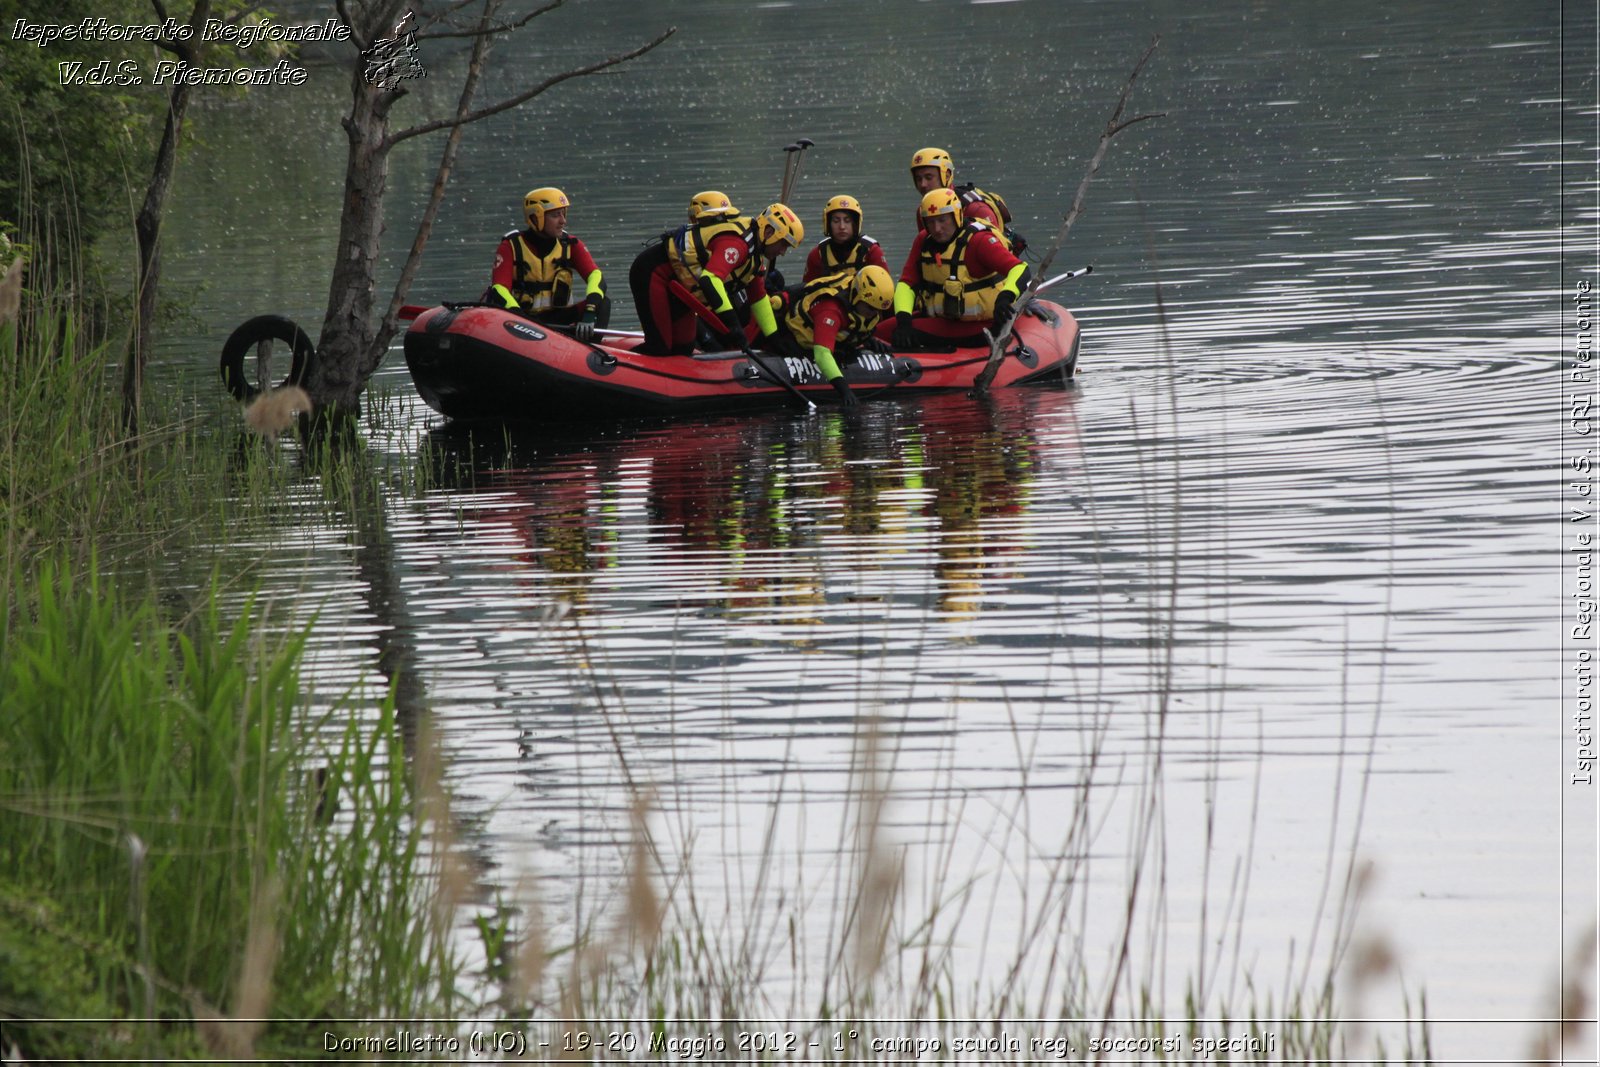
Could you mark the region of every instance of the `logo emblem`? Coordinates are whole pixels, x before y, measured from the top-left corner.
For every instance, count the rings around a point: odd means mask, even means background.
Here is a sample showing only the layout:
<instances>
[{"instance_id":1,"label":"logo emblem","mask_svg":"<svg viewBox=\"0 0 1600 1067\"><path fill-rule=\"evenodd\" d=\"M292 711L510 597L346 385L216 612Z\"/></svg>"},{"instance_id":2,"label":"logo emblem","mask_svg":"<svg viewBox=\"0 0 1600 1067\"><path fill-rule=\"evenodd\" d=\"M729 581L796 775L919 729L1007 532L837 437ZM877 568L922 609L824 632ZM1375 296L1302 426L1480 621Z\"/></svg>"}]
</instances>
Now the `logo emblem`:
<instances>
[{"instance_id":1,"label":"logo emblem","mask_svg":"<svg viewBox=\"0 0 1600 1067\"><path fill-rule=\"evenodd\" d=\"M361 53L364 61L364 77L369 84L386 91L397 91L404 80L425 77L426 73L417 57L417 39L412 12L408 10L394 28L394 36L376 40Z\"/></svg>"},{"instance_id":2,"label":"logo emblem","mask_svg":"<svg viewBox=\"0 0 1600 1067\"><path fill-rule=\"evenodd\" d=\"M506 321L503 326L509 333L527 340L540 341L546 339L546 334L530 325L519 321Z\"/></svg>"}]
</instances>

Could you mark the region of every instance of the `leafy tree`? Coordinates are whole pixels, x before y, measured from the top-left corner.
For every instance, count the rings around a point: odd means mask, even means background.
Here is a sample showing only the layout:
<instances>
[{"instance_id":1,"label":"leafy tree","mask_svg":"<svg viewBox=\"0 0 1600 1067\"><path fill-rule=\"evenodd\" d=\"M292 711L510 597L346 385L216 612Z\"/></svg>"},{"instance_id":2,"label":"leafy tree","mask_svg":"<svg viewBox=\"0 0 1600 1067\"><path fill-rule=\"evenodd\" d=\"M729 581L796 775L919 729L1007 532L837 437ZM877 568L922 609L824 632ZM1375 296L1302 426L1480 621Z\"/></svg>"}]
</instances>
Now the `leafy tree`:
<instances>
[{"instance_id":1,"label":"leafy tree","mask_svg":"<svg viewBox=\"0 0 1600 1067\"><path fill-rule=\"evenodd\" d=\"M246 52L226 36L207 41L203 31L209 19L229 25L260 20L265 12L252 0L198 0L169 7L165 0L62 0L44 16L25 20L41 26L80 27L86 19L104 18L107 24L161 28L156 41L106 40L100 34L63 36L43 42L22 40L7 47L6 77L0 80L0 144L15 145L15 169L0 169L0 219L13 221L32 250L33 272L57 279L77 276L84 251L115 230L117 220L131 216L138 253L132 327L123 380L124 423L136 431L144 368L153 347L161 268L160 232L184 134L185 117L196 87L181 77L156 86L152 60L166 55L193 66L238 67L246 64ZM0 18L13 30L18 20L7 11ZM257 54L284 50L270 44L257 47Z\"/></svg>"},{"instance_id":2,"label":"leafy tree","mask_svg":"<svg viewBox=\"0 0 1600 1067\"><path fill-rule=\"evenodd\" d=\"M88 87L62 85L62 70L75 63L84 71L128 57L125 43L63 38L42 46L32 41L8 41L0 85L0 220L15 225L23 242L30 246L32 269L37 277L77 278L82 251L129 215L129 174L142 171L147 155L140 134L154 117L154 95L129 86ZM148 19L133 0L62 0L49 10L51 24L76 24L86 17L103 16L114 21ZM0 16L9 33L21 11L12 9Z\"/></svg>"}]
</instances>

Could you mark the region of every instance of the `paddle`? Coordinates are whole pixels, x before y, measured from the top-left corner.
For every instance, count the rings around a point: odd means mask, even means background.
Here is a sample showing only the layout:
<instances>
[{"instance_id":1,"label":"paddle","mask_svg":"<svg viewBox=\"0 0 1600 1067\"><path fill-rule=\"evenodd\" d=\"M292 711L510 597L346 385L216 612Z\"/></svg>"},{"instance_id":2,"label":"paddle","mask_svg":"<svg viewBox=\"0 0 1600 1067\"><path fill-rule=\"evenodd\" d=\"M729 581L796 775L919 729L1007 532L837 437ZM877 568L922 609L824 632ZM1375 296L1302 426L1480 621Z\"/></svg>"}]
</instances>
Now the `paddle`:
<instances>
[{"instance_id":1,"label":"paddle","mask_svg":"<svg viewBox=\"0 0 1600 1067\"><path fill-rule=\"evenodd\" d=\"M699 317L719 333L724 332L726 327L719 317L676 279L668 277L667 282L668 290L688 307ZM804 405L810 414L817 410L815 404L801 393L787 378L775 372L755 351L741 332L739 336L743 353L772 380L779 384Z\"/></svg>"},{"instance_id":2,"label":"paddle","mask_svg":"<svg viewBox=\"0 0 1600 1067\"><path fill-rule=\"evenodd\" d=\"M804 405L808 414L814 414L817 410L816 405L799 391L788 379L774 371L767 364L746 341L743 345L742 352L770 378L780 384L792 395Z\"/></svg>"},{"instance_id":3,"label":"paddle","mask_svg":"<svg viewBox=\"0 0 1600 1067\"><path fill-rule=\"evenodd\" d=\"M786 155L784 176L782 181L779 202L788 205L793 188L798 179L804 151L816 143L811 140L803 137L784 148Z\"/></svg>"},{"instance_id":4,"label":"paddle","mask_svg":"<svg viewBox=\"0 0 1600 1067\"><path fill-rule=\"evenodd\" d=\"M1034 290L1035 294L1061 281L1080 277L1093 272L1093 265L1086 265L1085 267L1063 273L1053 277L1039 284Z\"/></svg>"}]
</instances>

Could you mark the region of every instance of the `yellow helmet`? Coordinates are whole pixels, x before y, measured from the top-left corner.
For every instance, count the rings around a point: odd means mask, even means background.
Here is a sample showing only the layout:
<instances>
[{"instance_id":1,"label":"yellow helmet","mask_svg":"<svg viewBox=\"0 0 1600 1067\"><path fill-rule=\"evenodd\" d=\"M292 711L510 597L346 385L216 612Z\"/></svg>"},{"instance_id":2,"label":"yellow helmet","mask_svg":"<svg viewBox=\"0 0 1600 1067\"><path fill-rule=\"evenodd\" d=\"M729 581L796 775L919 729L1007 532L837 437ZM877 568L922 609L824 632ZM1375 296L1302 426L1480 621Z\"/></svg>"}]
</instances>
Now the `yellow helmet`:
<instances>
[{"instance_id":1,"label":"yellow helmet","mask_svg":"<svg viewBox=\"0 0 1600 1067\"><path fill-rule=\"evenodd\" d=\"M851 303L865 303L881 311L886 311L892 306L895 284L888 271L882 267L871 264L858 269L851 285Z\"/></svg>"},{"instance_id":2,"label":"yellow helmet","mask_svg":"<svg viewBox=\"0 0 1600 1067\"><path fill-rule=\"evenodd\" d=\"M947 188L937 188L930 191L922 198L917 209L919 218L924 220L940 215L953 214L958 227L963 221L962 201L957 193Z\"/></svg>"},{"instance_id":3,"label":"yellow helmet","mask_svg":"<svg viewBox=\"0 0 1600 1067\"><path fill-rule=\"evenodd\" d=\"M535 230L542 230L544 223L544 216L547 211L568 208L571 202L562 191L553 187L543 187L530 191L526 196L524 202L525 214Z\"/></svg>"},{"instance_id":4,"label":"yellow helmet","mask_svg":"<svg viewBox=\"0 0 1600 1067\"><path fill-rule=\"evenodd\" d=\"M725 193L713 190L696 193L691 199L688 210L688 218L690 222L698 222L702 217L711 216L738 215L737 210Z\"/></svg>"},{"instance_id":5,"label":"yellow helmet","mask_svg":"<svg viewBox=\"0 0 1600 1067\"><path fill-rule=\"evenodd\" d=\"M755 229L758 240L764 245L784 241L797 247L804 239L804 227L797 215L787 206L781 203L772 203L755 218Z\"/></svg>"},{"instance_id":6,"label":"yellow helmet","mask_svg":"<svg viewBox=\"0 0 1600 1067\"><path fill-rule=\"evenodd\" d=\"M940 186L949 186L953 178L953 160L945 149L934 147L926 147L917 151L911 159L910 168L912 172L921 167L938 167Z\"/></svg>"},{"instance_id":7,"label":"yellow helmet","mask_svg":"<svg viewBox=\"0 0 1600 1067\"><path fill-rule=\"evenodd\" d=\"M853 213L855 217L856 236L860 236L863 223L863 213L860 203L856 198L846 195L838 195L828 200L825 206L823 216L823 230L826 235L829 231L829 220L832 214L837 211L843 211Z\"/></svg>"}]
</instances>

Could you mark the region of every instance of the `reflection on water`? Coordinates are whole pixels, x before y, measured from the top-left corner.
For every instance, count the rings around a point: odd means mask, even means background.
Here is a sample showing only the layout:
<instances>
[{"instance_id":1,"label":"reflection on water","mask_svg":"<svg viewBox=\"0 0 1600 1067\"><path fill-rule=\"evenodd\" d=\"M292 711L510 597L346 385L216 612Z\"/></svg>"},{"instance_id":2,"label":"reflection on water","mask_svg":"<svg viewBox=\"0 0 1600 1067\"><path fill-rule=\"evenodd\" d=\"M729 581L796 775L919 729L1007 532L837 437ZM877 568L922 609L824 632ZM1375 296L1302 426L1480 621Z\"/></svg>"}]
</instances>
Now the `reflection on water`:
<instances>
[{"instance_id":1,"label":"reflection on water","mask_svg":"<svg viewBox=\"0 0 1600 1067\"><path fill-rule=\"evenodd\" d=\"M452 298L480 289L491 248L525 189L552 180L574 195L574 226L613 276L695 189L717 184L745 206L773 195L784 139L814 137L801 199L852 191L893 260L910 242L909 152L944 137L964 176L1003 192L1030 236L1052 232L1128 66L1157 28L1167 34L1135 102L1169 116L1119 137L1066 255L1097 270L1060 295L1085 325L1077 387L869 403L855 421L834 412L514 432L437 425L395 363L377 381L407 400L371 442L383 462L426 466L427 493L375 492L383 521L346 515L304 534L311 551L267 584L318 617L316 669L332 687L398 667L434 710L460 813L498 886L532 866L555 912L616 879L632 783L657 789L667 839L694 859L706 908L737 912L762 884L811 901L801 884L837 869L846 783L859 724L878 720L890 754L890 823L908 861L908 913L933 909L928 871L971 872L980 927L953 939L964 972L988 980L1040 887L1037 864L1070 851L1089 863L1068 926L1084 958L1103 959L1129 877L1136 788L1154 782L1164 800L1158 884L1170 939L1147 949L1179 1004L1188 975L1218 976L1221 950L1266 989L1330 942L1325 880L1337 885L1353 840L1377 871L1362 920L1390 944L1437 1019L1520 1019L1548 1012L1542 991L1594 900L1592 838L1576 862L1560 826L1592 824L1592 797L1556 796L1553 452L1561 248L1593 245L1593 213L1557 217L1561 194L1587 205L1592 185L1560 160L1593 159L1592 92L1554 96L1561 48L1593 39L1594 12L1568 10L1565 45L1554 13L1497 3L1457 20L1412 4L1359 15L1318 5L882 4L820 19L814 7L667 0L640 8L694 42L709 82L684 78L681 51L514 113L467 145L415 299ZM214 114L216 171L171 232L169 278L219 278L203 309L221 336L247 314L321 304L277 248L326 245L321 157L262 160L242 150L248 115ZM1433 1046L1443 1059L1525 1054L1527 1027L1503 1022L1480 1031L1442 1023ZM610 53L642 30L628 5L587 5L583 46ZM397 160L393 222L422 199L432 162ZM1084 796L1097 804L1088 838L1058 832ZM928 133L928 73L957 98ZM781 842L785 877L750 870L770 836ZM575 42L538 37L525 64L556 62ZM561 148L560 175L529 172L534 146ZM247 158L261 194L241 207L232 193ZM703 102L721 92L743 106L738 123ZM200 338L193 363L209 381L216 343ZM774 130L771 146L746 145L733 130ZM802 951L774 971L811 973ZM236 225L281 239L241 243Z\"/></svg>"},{"instance_id":2,"label":"reflection on water","mask_svg":"<svg viewBox=\"0 0 1600 1067\"><path fill-rule=\"evenodd\" d=\"M933 556L938 613L953 619L976 611L980 576L1015 548L982 535L980 521L1019 513L1039 457L1033 430L1006 417L1038 404L1038 392L1014 391L980 402L935 405L874 409L853 420L831 413L809 422L737 419L646 429L608 440L589 433L445 425L425 438L432 479L464 496L447 498L465 523L508 529L526 548L514 558L538 571L567 576L559 588L582 603L588 575L630 567L642 552L702 563L654 575L653 591L664 598L680 588L705 609L747 609L757 598L800 600L819 591L815 576L780 565L795 553L816 554L818 568L849 567L853 559L913 554ZM701 586L709 580L724 596L708 602ZM1070 424L1070 392L1059 415Z\"/></svg>"}]
</instances>

